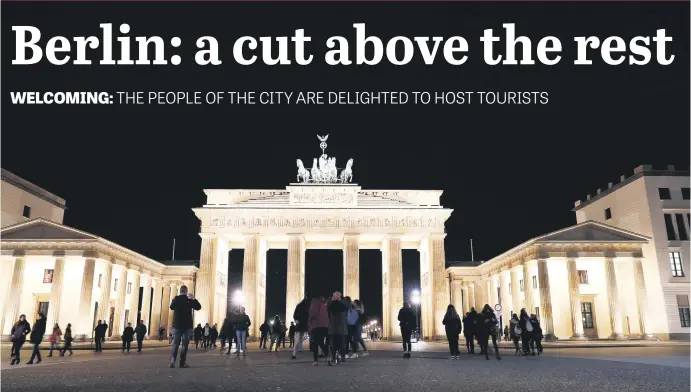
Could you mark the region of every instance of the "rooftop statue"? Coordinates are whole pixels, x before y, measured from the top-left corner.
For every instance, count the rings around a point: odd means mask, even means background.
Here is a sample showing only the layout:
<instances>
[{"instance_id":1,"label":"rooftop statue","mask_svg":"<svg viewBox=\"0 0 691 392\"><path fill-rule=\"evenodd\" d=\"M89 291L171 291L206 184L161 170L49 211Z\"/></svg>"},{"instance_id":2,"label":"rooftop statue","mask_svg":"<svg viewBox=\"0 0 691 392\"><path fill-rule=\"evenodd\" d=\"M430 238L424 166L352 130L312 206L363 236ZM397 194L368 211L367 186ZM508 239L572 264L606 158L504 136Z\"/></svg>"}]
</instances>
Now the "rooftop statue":
<instances>
[{"instance_id":1,"label":"rooftop statue","mask_svg":"<svg viewBox=\"0 0 691 392\"><path fill-rule=\"evenodd\" d=\"M330 135L324 136L317 135L320 142L320 147L322 150L322 155L318 158L314 158L312 168L308 170L300 159L297 159L297 166L298 170L297 177L297 183L304 183L335 184L341 183L343 184L352 182L353 174L352 168L354 160L352 158L347 161L346 168L339 173L336 163L336 158L328 156L325 152L327 145L326 141Z\"/></svg>"}]
</instances>

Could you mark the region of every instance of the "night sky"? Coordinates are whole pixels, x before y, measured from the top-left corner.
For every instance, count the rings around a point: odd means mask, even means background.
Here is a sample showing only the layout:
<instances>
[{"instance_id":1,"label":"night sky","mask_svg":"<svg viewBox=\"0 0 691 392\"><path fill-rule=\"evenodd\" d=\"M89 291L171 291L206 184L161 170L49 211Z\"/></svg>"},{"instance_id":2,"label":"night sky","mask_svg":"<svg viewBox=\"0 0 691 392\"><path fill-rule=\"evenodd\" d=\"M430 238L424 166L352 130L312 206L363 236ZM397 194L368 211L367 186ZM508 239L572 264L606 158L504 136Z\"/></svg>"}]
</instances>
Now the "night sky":
<instances>
[{"instance_id":1,"label":"night sky","mask_svg":"<svg viewBox=\"0 0 691 392\"><path fill-rule=\"evenodd\" d=\"M366 189L443 189L442 204L454 210L447 224L446 256L449 261L470 259L469 239L473 238L476 259L486 260L530 238L574 224L573 203L643 164L689 166L689 3L537 3L331 4L309 3L278 4L202 3L19 4L2 2L2 167L68 200L64 224L104 237L157 260L171 259L173 237L177 240L176 259L199 259L199 222L190 209L205 204L204 188L283 188L295 179L295 158L309 162L321 152L316 134L330 134L327 153L342 162L354 157L354 181ZM548 105L364 106L38 106L11 106L9 91L548 91ZM14 48L13 24L37 25L46 36L100 35L98 23L129 23L135 35L182 36L182 65L161 67L52 66L46 63L25 67L11 66ZM329 68L321 62L325 38L336 34L354 38L352 23L367 22L367 32L386 39L396 35L463 35L470 42L470 60L458 68L440 62L428 67L418 61L400 68L389 65ZM309 66L240 66L228 61L218 67L199 67L192 61L197 36L212 35L219 39L223 58L231 60L232 42L241 35L290 35L299 27L311 35L316 61ZM671 66L608 66L595 57L594 66L574 68L573 35L618 35L629 39L637 35L653 35L659 27L675 38L668 50L677 57ZM564 43L563 62L556 66L489 66L483 63L479 38L486 27L499 31L503 22L516 22L518 34L536 38L554 34ZM342 254L338 251L308 250L306 284L309 293L329 293L342 287ZM381 266L379 250L361 250L361 296L371 318L381 313ZM284 313L286 250L268 252L268 315ZM419 285L418 252L403 251L405 295ZM230 290L241 287L242 250L231 251Z\"/></svg>"}]
</instances>

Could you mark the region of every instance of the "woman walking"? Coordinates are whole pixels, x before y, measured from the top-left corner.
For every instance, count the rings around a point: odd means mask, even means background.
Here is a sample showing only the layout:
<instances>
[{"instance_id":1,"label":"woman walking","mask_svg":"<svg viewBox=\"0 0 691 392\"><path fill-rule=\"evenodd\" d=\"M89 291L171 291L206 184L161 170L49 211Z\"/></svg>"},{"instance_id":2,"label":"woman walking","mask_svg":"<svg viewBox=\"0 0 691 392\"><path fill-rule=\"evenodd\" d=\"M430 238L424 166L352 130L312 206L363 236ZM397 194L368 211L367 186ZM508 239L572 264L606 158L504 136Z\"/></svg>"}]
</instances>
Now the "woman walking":
<instances>
[{"instance_id":1,"label":"woman walking","mask_svg":"<svg viewBox=\"0 0 691 392\"><path fill-rule=\"evenodd\" d=\"M73 352L71 348L72 342L73 340L71 328L71 324L69 323L68 322L64 336L64 346L61 352L60 351L60 356L64 356L65 352L69 350L70 354L68 355L73 355Z\"/></svg>"},{"instance_id":2,"label":"woman walking","mask_svg":"<svg viewBox=\"0 0 691 392\"><path fill-rule=\"evenodd\" d=\"M521 339L522 337L522 345L523 355L531 355L531 341L533 337L533 331L534 329L529 317L525 308L520 310L519 324L522 331ZM534 349L532 353L533 357L535 354Z\"/></svg>"},{"instance_id":3,"label":"woman walking","mask_svg":"<svg viewBox=\"0 0 691 392\"><path fill-rule=\"evenodd\" d=\"M358 349L361 344L363 352L360 356L365 357L369 355L366 345L362 337L362 333L364 321L364 306L360 300L356 299L353 303L352 309L357 313L357 320L355 324L355 329L352 342L354 352L353 353L352 358L358 358Z\"/></svg>"},{"instance_id":4,"label":"woman walking","mask_svg":"<svg viewBox=\"0 0 691 392\"><path fill-rule=\"evenodd\" d=\"M521 350L519 346L519 341L522 334L522 330L519 323L518 315L514 312L510 321L510 336L515 348L515 355L518 356Z\"/></svg>"},{"instance_id":5,"label":"woman walking","mask_svg":"<svg viewBox=\"0 0 691 392\"><path fill-rule=\"evenodd\" d=\"M400 326L403 342L404 354L404 358L410 358L412 349L411 341L411 337L412 333L416 326L416 316L410 306L408 302L404 302L402 307L399 311L398 318Z\"/></svg>"},{"instance_id":6,"label":"woman walking","mask_svg":"<svg viewBox=\"0 0 691 392\"><path fill-rule=\"evenodd\" d=\"M30 341L33 345L33 349L31 357L27 364L34 364L34 359L37 358L36 364L40 364L42 360L39 348L40 343L41 343L46 330L46 324L45 315L42 313L38 313L36 322L34 323L34 327L31 331L30 337Z\"/></svg>"},{"instance_id":7,"label":"woman walking","mask_svg":"<svg viewBox=\"0 0 691 392\"><path fill-rule=\"evenodd\" d=\"M331 301L328 306L329 321L328 332L331 345L332 362L337 363L346 361L346 338L348 334L347 321L347 313L350 307L350 303L346 299L342 298L342 294L337 291L332 294Z\"/></svg>"},{"instance_id":8,"label":"woman walking","mask_svg":"<svg viewBox=\"0 0 691 392\"><path fill-rule=\"evenodd\" d=\"M30 333L31 329L30 325L26 319L26 315L22 314L17 322L13 326L11 330L12 348L11 350L12 354L12 360L11 365L19 364L20 360L20 351L22 347L26 340L26 335Z\"/></svg>"},{"instance_id":9,"label":"woman walking","mask_svg":"<svg viewBox=\"0 0 691 392\"><path fill-rule=\"evenodd\" d=\"M478 339L481 346L481 353L484 352L487 360L489 360L488 351L488 343L490 336L492 339L497 360L501 360L499 353L497 341L497 329L498 321L492 308L487 304L485 304L480 315L480 319L478 325Z\"/></svg>"},{"instance_id":10,"label":"woman walking","mask_svg":"<svg viewBox=\"0 0 691 392\"><path fill-rule=\"evenodd\" d=\"M444 317L443 321L451 355L450 359L458 359L460 354L459 347L459 336L462 331L462 322L454 306L450 304L447 308L447 311Z\"/></svg>"},{"instance_id":11,"label":"woman walking","mask_svg":"<svg viewBox=\"0 0 691 392\"><path fill-rule=\"evenodd\" d=\"M125 350L129 353L133 339L135 333L133 328L132 327L131 323L127 323L127 325L123 332L122 337L122 351L124 352Z\"/></svg>"},{"instance_id":12,"label":"woman walking","mask_svg":"<svg viewBox=\"0 0 691 392\"><path fill-rule=\"evenodd\" d=\"M329 356L328 346L326 345L325 340L328 333L329 319L326 305L326 301L324 297L320 297L311 299L308 315L308 327L310 342L310 348L313 353L313 366L318 366L319 350L321 349L327 359L328 366L332 366L331 360Z\"/></svg>"},{"instance_id":13,"label":"woman walking","mask_svg":"<svg viewBox=\"0 0 691 392\"><path fill-rule=\"evenodd\" d=\"M61 335L62 337L62 332L58 324L56 323L55 322L50 338L50 349L48 357L52 357L53 351L55 347L58 343L60 338Z\"/></svg>"}]
</instances>

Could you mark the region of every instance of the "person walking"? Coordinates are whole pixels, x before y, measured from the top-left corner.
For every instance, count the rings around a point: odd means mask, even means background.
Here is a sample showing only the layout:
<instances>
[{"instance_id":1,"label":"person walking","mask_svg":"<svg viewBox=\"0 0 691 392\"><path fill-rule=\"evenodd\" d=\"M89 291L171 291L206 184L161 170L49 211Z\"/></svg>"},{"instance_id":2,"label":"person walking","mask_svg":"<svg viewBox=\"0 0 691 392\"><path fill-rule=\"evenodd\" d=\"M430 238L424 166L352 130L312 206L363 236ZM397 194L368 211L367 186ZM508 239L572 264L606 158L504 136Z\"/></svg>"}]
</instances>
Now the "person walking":
<instances>
[{"instance_id":1,"label":"person walking","mask_svg":"<svg viewBox=\"0 0 691 392\"><path fill-rule=\"evenodd\" d=\"M73 355L73 352L71 348L72 343L73 339L71 328L71 323L68 323L64 334L64 344L63 348L60 352L60 356L64 356L65 352L69 350L70 354L69 355Z\"/></svg>"},{"instance_id":2,"label":"person walking","mask_svg":"<svg viewBox=\"0 0 691 392\"><path fill-rule=\"evenodd\" d=\"M404 358L410 358L412 349L411 340L412 333L415 329L417 324L416 319L417 318L410 305L408 302L404 302L403 307L399 310L398 319L403 340Z\"/></svg>"},{"instance_id":3,"label":"person walking","mask_svg":"<svg viewBox=\"0 0 691 392\"><path fill-rule=\"evenodd\" d=\"M27 334L31 333L31 327L24 314L22 314L17 322L13 326L11 330L11 334L12 346L11 350L12 360L11 365L15 365L20 363L20 352L21 348L25 342Z\"/></svg>"},{"instance_id":4,"label":"person walking","mask_svg":"<svg viewBox=\"0 0 691 392\"><path fill-rule=\"evenodd\" d=\"M202 348L206 349L208 347L210 339L209 340L210 334L210 328L209 323L206 323L203 329L202 344Z\"/></svg>"},{"instance_id":5,"label":"person walking","mask_svg":"<svg viewBox=\"0 0 691 392\"><path fill-rule=\"evenodd\" d=\"M298 351L302 351L302 347L305 333L307 333L308 329L309 311L310 307L306 296L296 307L293 314L293 319L295 323L294 332L294 337L291 333L291 341L294 340L297 342L293 345L293 349L291 359L296 359L296 354Z\"/></svg>"},{"instance_id":6,"label":"person walking","mask_svg":"<svg viewBox=\"0 0 691 392\"><path fill-rule=\"evenodd\" d=\"M331 360L329 356L328 346L326 344L325 340L328 333L329 321L329 317L326 305L326 301L324 297L317 298L313 298L310 302L310 305L308 313L308 329L310 341L310 348L313 354L313 366L318 366L319 350L321 349L327 359L328 366L332 366Z\"/></svg>"},{"instance_id":7,"label":"person walking","mask_svg":"<svg viewBox=\"0 0 691 392\"><path fill-rule=\"evenodd\" d=\"M519 324L518 314L513 313L509 323L510 325L510 332L509 330L511 341L513 342L515 349L515 355L518 356L521 351L519 344L522 334L522 329Z\"/></svg>"},{"instance_id":8,"label":"person walking","mask_svg":"<svg viewBox=\"0 0 691 392\"><path fill-rule=\"evenodd\" d=\"M295 335L294 337L295 331L295 326L294 322L290 322L290 326L288 328L288 332L289 348L293 348L295 343Z\"/></svg>"},{"instance_id":9,"label":"person walking","mask_svg":"<svg viewBox=\"0 0 691 392\"><path fill-rule=\"evenodd\" d=\"M355 326L354 341L355 359L361 354L358 354L359 346L362 346L363 353L361 355L363 358L369 355L366 345L362 337L364 320L364 306L360 300L356 299L353 303L353 308L357 313L358 317Z\"/></svg>"},{"instance_id":10,"label":"person walking","mask_svg":"<svg viewBox=\"0 0 691 392\"><path fill-rule=\"evenodd\" d=\"M508 325L505 325L503 332L504 337L504 341L507 342L509 341L509 329Z\"/></svg>"},{"instance_id":11,"label":"person walking","mask_svg":"<svg viewBox=\"0 0 691 392\"><path fill-rule=\"evenodd\" d=\"M533 329L533 338L532 340L535 345L537 349L537 355L540 355L543 351L542 341L543 339L543 333L538 319L535 314L530 314L530 321L532 325Z\"/></svg>"},{"instance_id":12,"label":"person walking","mask_svg":"<svg viewBox=\"0 0 691 392\"><path fill-rule=\"evenodd\" d=\"M145 325L143 320L139 320L139 322L136 328L135 327L135 331L137 342L137 352L141 352L142 351L143 341L146 335L147 329Z\"/></svg>"},{"instance_id":13,"label":"person walking","mask_svg":"<svg viewBox=\"0 0 691 392\"><path fill-rule=\"evenodd\" d=\"M286 321L284 320L281 325L281 332L279 337L281 342L282 348L285 348L286 336L288 329L286 325Z\"/></svg>"},{"instance_id":14,"label":"person walking","mask_svg":"<svg viewBox=\"0 0 691 392\"><path fill-rule=\"evenodd\" d=\"M131 323L128 322L126 327L123 332L121 339L122 339L122 352L125 352L130 353L131 343L134 337L135 333L134 329L132 327Z\"/></svg>"},{"instance_id":15,"label":"person walking","mask_svg":"<svg viewBox=\"0 0 691 392\"><path fill-rule=\"evenodd\" d=\"M282 327L280 318L277 314L271 323L270 328L271 339L270 341L269 352L271 352L273 347L274 347L274 343L277 343L274 353L279 351L280 335Z\"/></svg>"},{"instance_id":16,"label":"person walking","mask_svg":"<svg viewBox=\"0 0 691 392\"><path fill-rule=\"evenodd\" d=\"M165 336L165 329L162 325L160 328L159 326L158 334L159 338L159 342L163 341L163 340Z\"/></svg>"},{"instance_id":17,"label":"person walking","mask_svg":"<svg viewBox=\"0 0 691 392\"><path fill-rule=\"evenodd\" d=\"M173 344L169 366L170 368L174 368L178 355L179 346L182 345L180 352L180 359L179 368L188 368L186 357L188 349L189 340L193 333L193 310L201 310L201 305L188 290L187 286L184 285L180 287L180 294L173 298L169 308L173 311L173 322L172 326L173 340ZM201 331L201 325L197 328ZM196 329L194 332L196 339Z\"/></svg>"},{"instance_id":18,"label":"person walking","mask_svg":"<svg viewBox=\"0 0 691 392\"><path fill-rule=\"evenodd\" d=\"M497 339L497 329L498 321L493 309L487 304L485 304L478 320L477 329L478 338L481 348L481 353L485 354L487 360L489 360L488 351L488 342L490 337L491 337L497 360L501 359L498 348Z\"/></svg>"},{"instance_id":19,"label":"person walking","mask_svg":"<svg viewBox=\"0 0 691 392\"><path fill-rule=\"evenodd\" d=\"M331 300L327 306L329 317L329 322L328 333L331 347L332 363L346 362L346 349L347 351L346 340L348 335L347 320L347 314L351 304L347 298L342 298L342 295L338 290L332 294Z\"/></svg>"},{"instance_id":20,"label":"person walking","mask_svg":"<svg viewBox=\"0 0 691 392\"><path fill-rule=\"evenodd\" d=\"M350 305L348 308L346 316L347 331L346 344L346 359L353 359L358 358L357 351L357 344L355 341L356 327L359 316L359 314L355 308L355 306L352 302L350 297L345 297L345 302L350 303Z\"/></svg>"},{"instance_id":21,"label":"person walking","mask_svg":"<svg viewBox=\"0 0 691 392\"><path fill-rule=\"evenodd\" d=\"M196 328L195 328L193 332L194 336L195 344L195 348L198 349L202 337L202 333L203 329L202 330L201 324L198 324Z\"/></svg>"},{"instance_id":22,"label":"person walking","mask_svg":"<svg viewBox=\"0 0 691 392\"><path fill-rule=\"evenodd\" d=\"M531 342L533 335L533 327L529 317L525 308L521 308L519 319L519 324L521 328L522 332L521 338L522 342L522 347L523 355L527 356L531 354ZM532 353L533 357L535 354L534 349Z\"/></svg>"},{"instance_id":23,"label":"person walking","mask_svg":"<svg viewBox=\"0 0 691 392\"><path fill-rule=\"evenodd\" d=\"M210 334L210 344L212 348L217 348L216 341L218 338L219 333L218 331L217 324L214 324L211 329Z\"/></svg>"},{"instance_id":24,"label":"person walking","mask_svg":"<svg viewBox=\"0 0 691 392\"><path fill-rule=\"evenodd\" d=\"M102 346L103 340L105 333L101 319L100 321L99 319L96 326L94 329L94 341L96 346L94 352L102 352Z\"/></svg>"},{"instance_id":25,"label":"person walking","mask_svg":"<svg viewBox=\"0 0 691 392\"><path fill-rule=\"evenodd\" d=\"M49 355L46 357L52 357L53 352L56 345L58 345L60 338L61 335L62 337L62 332L58 324L56 323L55 322L52 332L50 336L50 348Z\"/></svg>"},{"instance_id":26,"label":"person walking","mask_svg":"<svg viewBox=\"0 0 691 392\"><path fill-rule=\"evenodd\" d=\"M32 354L30 360L26 363L30 365L34 363L34 359L37 358L36 364L40 364L42 360L39 348L46 330L46 324L45 315L39 312L36 320L30 334L30 341L33 346Z\"/></svg>"},{"instance_id":27,"label":"person walking","mask_svg":"<svg viewBox=\"0 0 691 392\"><path fill-rule=\"evenodd\" d=\"M241 306L239 314L236 317L235 327L237 343L236 342L237 349L238 347L237 354L238 356L243 355L241 356L246 356L246 342L248 330L251 325L251 321L249 317L245 312L245 308Z\"/></svg>"},{"instance_id":28,"label":"person walking","mask_svg":"<svg viewBox=\"0 0 691 392\"><path fill-rule=\"evenodd\" d=\"M270 333L270 328L268 322L265 320L260 326L259 330L260 332L260 343L259 347L262 351L266 349L268 337Z\"/></svg>"},{"instance_id":29,"label":"person walking","mask_svg":"<svg viewBox=\"0 0 691 392\"><path fill-rule=\"evenodd\" d=\"M462 321L463 325L463 331L466 342L466 346L468 354L474 354L474 340L476 325L476 320L478 315L474 307L473 307L469 313L468 311Z\"/></svg>"},{"instance_id":30,"label":"person walking","mask_svg":"<svg viewBox=\"0 0 691 392\"><path fill-rule=\"evenodd\" d=\"M445 330L451 355L451 359L458 359L460 354L459 347L459 336L462 331L462 322L454 306L450 304L447 308L447 310L442 322L445 327Z\"/></svg>"}]
</instances>

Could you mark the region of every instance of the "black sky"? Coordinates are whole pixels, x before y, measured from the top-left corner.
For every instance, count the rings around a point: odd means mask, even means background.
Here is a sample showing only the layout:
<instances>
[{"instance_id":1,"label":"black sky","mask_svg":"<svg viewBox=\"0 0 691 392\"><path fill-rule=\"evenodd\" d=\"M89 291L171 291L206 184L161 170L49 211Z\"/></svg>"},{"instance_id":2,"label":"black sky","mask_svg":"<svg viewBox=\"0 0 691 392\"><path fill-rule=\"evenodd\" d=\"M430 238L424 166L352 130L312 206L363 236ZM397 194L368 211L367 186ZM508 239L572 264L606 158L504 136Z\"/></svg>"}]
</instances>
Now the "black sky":
<instances>
[{"instance_id":1,"label":"black sky","mask_svg":"<svg viewBox=\"0 0 691 392\"><path fill-rule=\"evenodd\" d=\"M239 3L164 4L2 3L2 166L68 200L65 224L105 237L157 260L170 259L173 237L177 240L176 259L199 259L199 222L190 209L205 204L204 188L282 188L295 179L295 158L309 161L320 153L316 134L330 134L328 153L342 161L353 156L356 183L368 189L442 189L442 205L455 209L447 225L447 260L470 260L469 239L474 240L476 260L490 258L534 236L574 224L573 203L645 163L689 167L689 3L426 3L336 3L247 4ZM54 106L11 106L9 91L548 91L549 105L495 106ZM14 44L11 25L26 24L39 27L45 36L99 35L98 23L129 23L135 35L181 36L183 64L177 67L33 66L11 66ZM368 33L387 38L397 35L463 35L470 42L470 60L463 66L409 64L404 67L327 67L322 63L324 38L337 34L353 39L352 23L367 22ZM659 27L675 38L668 48L677 57L671 66L608 66L596 59L592 67L571 67L575 52L570 40L576 35L622 36L653 35ZM562 63L556 66L494 67L483 64L479 38L487 27L499 32L506 22L515 22L519 33L535 40L547 35L557 36L565 46ZM317 60L308 67L237 66L230 61L233 41L240 36L291 35L296 28L305 28ZM340 252L307 253L307 286L321 292L343 285ZM374 315L380 313L381 269L378 252L362 251L361 296ZM285 287L285 250L269 252L268 314L283 313ZM203 34L218 37L225 63L217 68L193 65L194 40ZM404 277L408 294L419 282L416 251L404 253ZM240 287L241 251L231 253L231 287Z\"/></svg>"}]
</instances>

